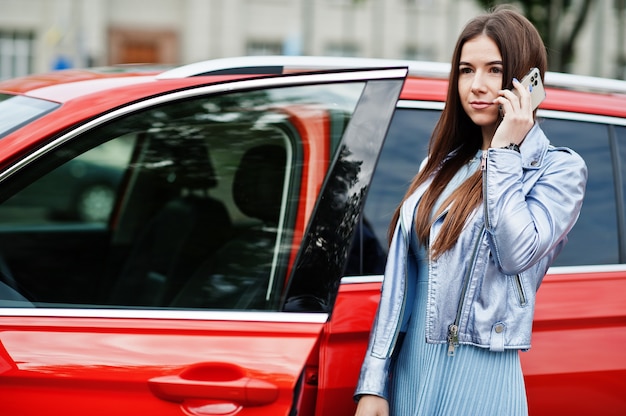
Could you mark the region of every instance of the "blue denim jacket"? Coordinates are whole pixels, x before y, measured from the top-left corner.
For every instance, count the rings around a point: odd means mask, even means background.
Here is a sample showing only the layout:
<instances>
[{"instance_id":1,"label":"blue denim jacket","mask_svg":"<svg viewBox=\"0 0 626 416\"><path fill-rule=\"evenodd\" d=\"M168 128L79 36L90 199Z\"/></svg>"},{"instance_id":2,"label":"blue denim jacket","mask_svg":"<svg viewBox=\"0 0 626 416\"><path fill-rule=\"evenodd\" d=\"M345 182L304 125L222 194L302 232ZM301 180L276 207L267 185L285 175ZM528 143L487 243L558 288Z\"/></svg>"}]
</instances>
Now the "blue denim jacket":
<instances>
[{"instance_id":1,"label":"blue denim jacket","mask_svg":"<svg viewBox=\"0 0 626 416\"><path fill-rule=\"evenodd\" d=\"M483 204L470 217L455 246L430 263L426 316L426 343L448 343L449 356L460 343L494 350L530 348L536 291L549 267L567 241L567 235L577 220L582 204L587 178L587 168L581 157L570 149L551 145L536 123L526 137L519 153L515 150L490 148L485 155L483 177ZM367 393L387 398L390 363L400 334L407 326L416 283L415 271L419 268L408 254L410 234L417 203L430 183L424 183L404 202L390 247L379 305L354 398ZM430 241L434 241L441 227L445 212L431 226Z\"/></svg>"}]
</instances>

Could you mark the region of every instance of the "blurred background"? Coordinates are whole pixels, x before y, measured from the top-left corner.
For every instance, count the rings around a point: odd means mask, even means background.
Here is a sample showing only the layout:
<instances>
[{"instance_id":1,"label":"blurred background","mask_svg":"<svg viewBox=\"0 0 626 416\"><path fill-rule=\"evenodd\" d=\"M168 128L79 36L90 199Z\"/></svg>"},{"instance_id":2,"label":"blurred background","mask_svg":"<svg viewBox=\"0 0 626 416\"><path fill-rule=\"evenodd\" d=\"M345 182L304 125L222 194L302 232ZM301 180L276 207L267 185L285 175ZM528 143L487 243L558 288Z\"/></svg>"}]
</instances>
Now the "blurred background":
<instances>
[{"instance_id":1,"label":"blurred background","mask_svg":"<svg viewBox=\"0 0 626 416\"><path fill-rule=\"evenodd\" d=\"M427 60L449 62L456 39L466 21L497 3L509 3L518 7L539 29L548 48L550 69L555 71L622 79L626 79L626 0L532 0L509 2L481 0L0 0L0 80L58 69L133 63L184 64L215 58L245 55L315 55Z\"/></svg>"}]
</instances>

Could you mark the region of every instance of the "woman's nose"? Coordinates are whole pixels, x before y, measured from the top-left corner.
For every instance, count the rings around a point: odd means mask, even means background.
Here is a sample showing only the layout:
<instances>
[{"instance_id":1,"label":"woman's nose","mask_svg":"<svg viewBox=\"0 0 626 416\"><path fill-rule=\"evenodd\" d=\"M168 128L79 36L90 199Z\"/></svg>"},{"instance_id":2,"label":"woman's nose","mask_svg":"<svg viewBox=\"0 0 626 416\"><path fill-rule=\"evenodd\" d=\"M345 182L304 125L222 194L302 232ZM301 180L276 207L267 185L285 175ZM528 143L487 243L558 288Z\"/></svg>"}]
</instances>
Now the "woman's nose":
<instances>
[{"instance_id":1,"label":"woman's nose","mask_svg":"<svg viewBox=\"0 0 626 416\"><path fill-rule=\"evenodd\" d=\"M484 80L484 76L478 72L477 72L474 77L472 81L472 85L471 86L472 92L485 92L486 89Z\"/></svg>"}]
</instances>

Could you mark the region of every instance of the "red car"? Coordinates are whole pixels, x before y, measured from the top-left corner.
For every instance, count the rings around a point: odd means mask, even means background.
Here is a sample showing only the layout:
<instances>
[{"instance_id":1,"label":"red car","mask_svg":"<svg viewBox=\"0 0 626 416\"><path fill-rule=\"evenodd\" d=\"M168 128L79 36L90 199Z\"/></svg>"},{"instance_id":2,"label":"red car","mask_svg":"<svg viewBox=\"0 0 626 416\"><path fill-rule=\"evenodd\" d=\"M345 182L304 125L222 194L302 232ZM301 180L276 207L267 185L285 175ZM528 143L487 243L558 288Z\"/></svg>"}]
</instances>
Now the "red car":
<instances>
[{"instance_id":1,"label":"red car","mask_svg":"<svg viewBox=\"0 0 626 416\"><path fill-rule=\"evenodd\" d=\"M426 153L428 138L444 102L449 66L434 63L314 57L251 57L209 61L161 72L150 68L70 70L0 82L0 415L54 415L349 415L354 413L353 392L378 299L386 253L385 233L392 212ZM553 143L571 146L586 160L589 170L588 190L579 222L539 291L532 350L521 353L531 415L576 414L624 415L626 410L626 203L626 82L550 73L546 76L547 98L539 109L542 126ZM58 215L58 199L93 181L92 171L106 176L107 192L96 192L89 205L98 215ZM67 212L81 208L81 202L66 200Z\"/></svg>"}]
</instances>

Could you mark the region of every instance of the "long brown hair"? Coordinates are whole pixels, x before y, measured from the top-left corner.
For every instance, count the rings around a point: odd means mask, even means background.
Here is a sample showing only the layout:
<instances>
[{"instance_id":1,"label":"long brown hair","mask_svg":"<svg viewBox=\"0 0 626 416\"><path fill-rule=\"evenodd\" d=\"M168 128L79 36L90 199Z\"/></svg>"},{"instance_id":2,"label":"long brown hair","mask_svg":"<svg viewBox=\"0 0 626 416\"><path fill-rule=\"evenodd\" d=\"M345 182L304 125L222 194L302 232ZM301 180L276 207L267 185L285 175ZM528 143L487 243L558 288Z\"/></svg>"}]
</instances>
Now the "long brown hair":
<instances>
[{"instance_id":1,"label":"long brown hair","mask_svg":"<svg viewBox=\"0 0 626 416\"><path fill-rule=\"evenodd\" d=\"M452 247L456 242L468 217L479 205L482 200L482 172L479 170L456 189L442 205L441 211L449 207L440 232L435 241L430 244L429 235L433 220L440 212L431 217L432 210L442 192L458 170L474 156L482 146L481 128L473 123L462 107L458 91L459 65L461 52L465 43L480 35L486 35L495 42L502 56L503 64L503 88L511 88L513 77L521 79L531 67L538 67L543 78L546 70L547 60L545 47L539 34L533 25L520 13L508 7L498 7L489 13L476 17L467 24L459 37L453 53L446 103L445 107L431 137L429 145L428 159L424 167L414 178L400 204L396 209L389 230L390 239L398 219L402 203L415 191L418 186L432 177L432 182L424 194L419 204L415 220L416 232L421 243L430 247L430 256L435 258Z\"/></svg>"}]
</instances>

